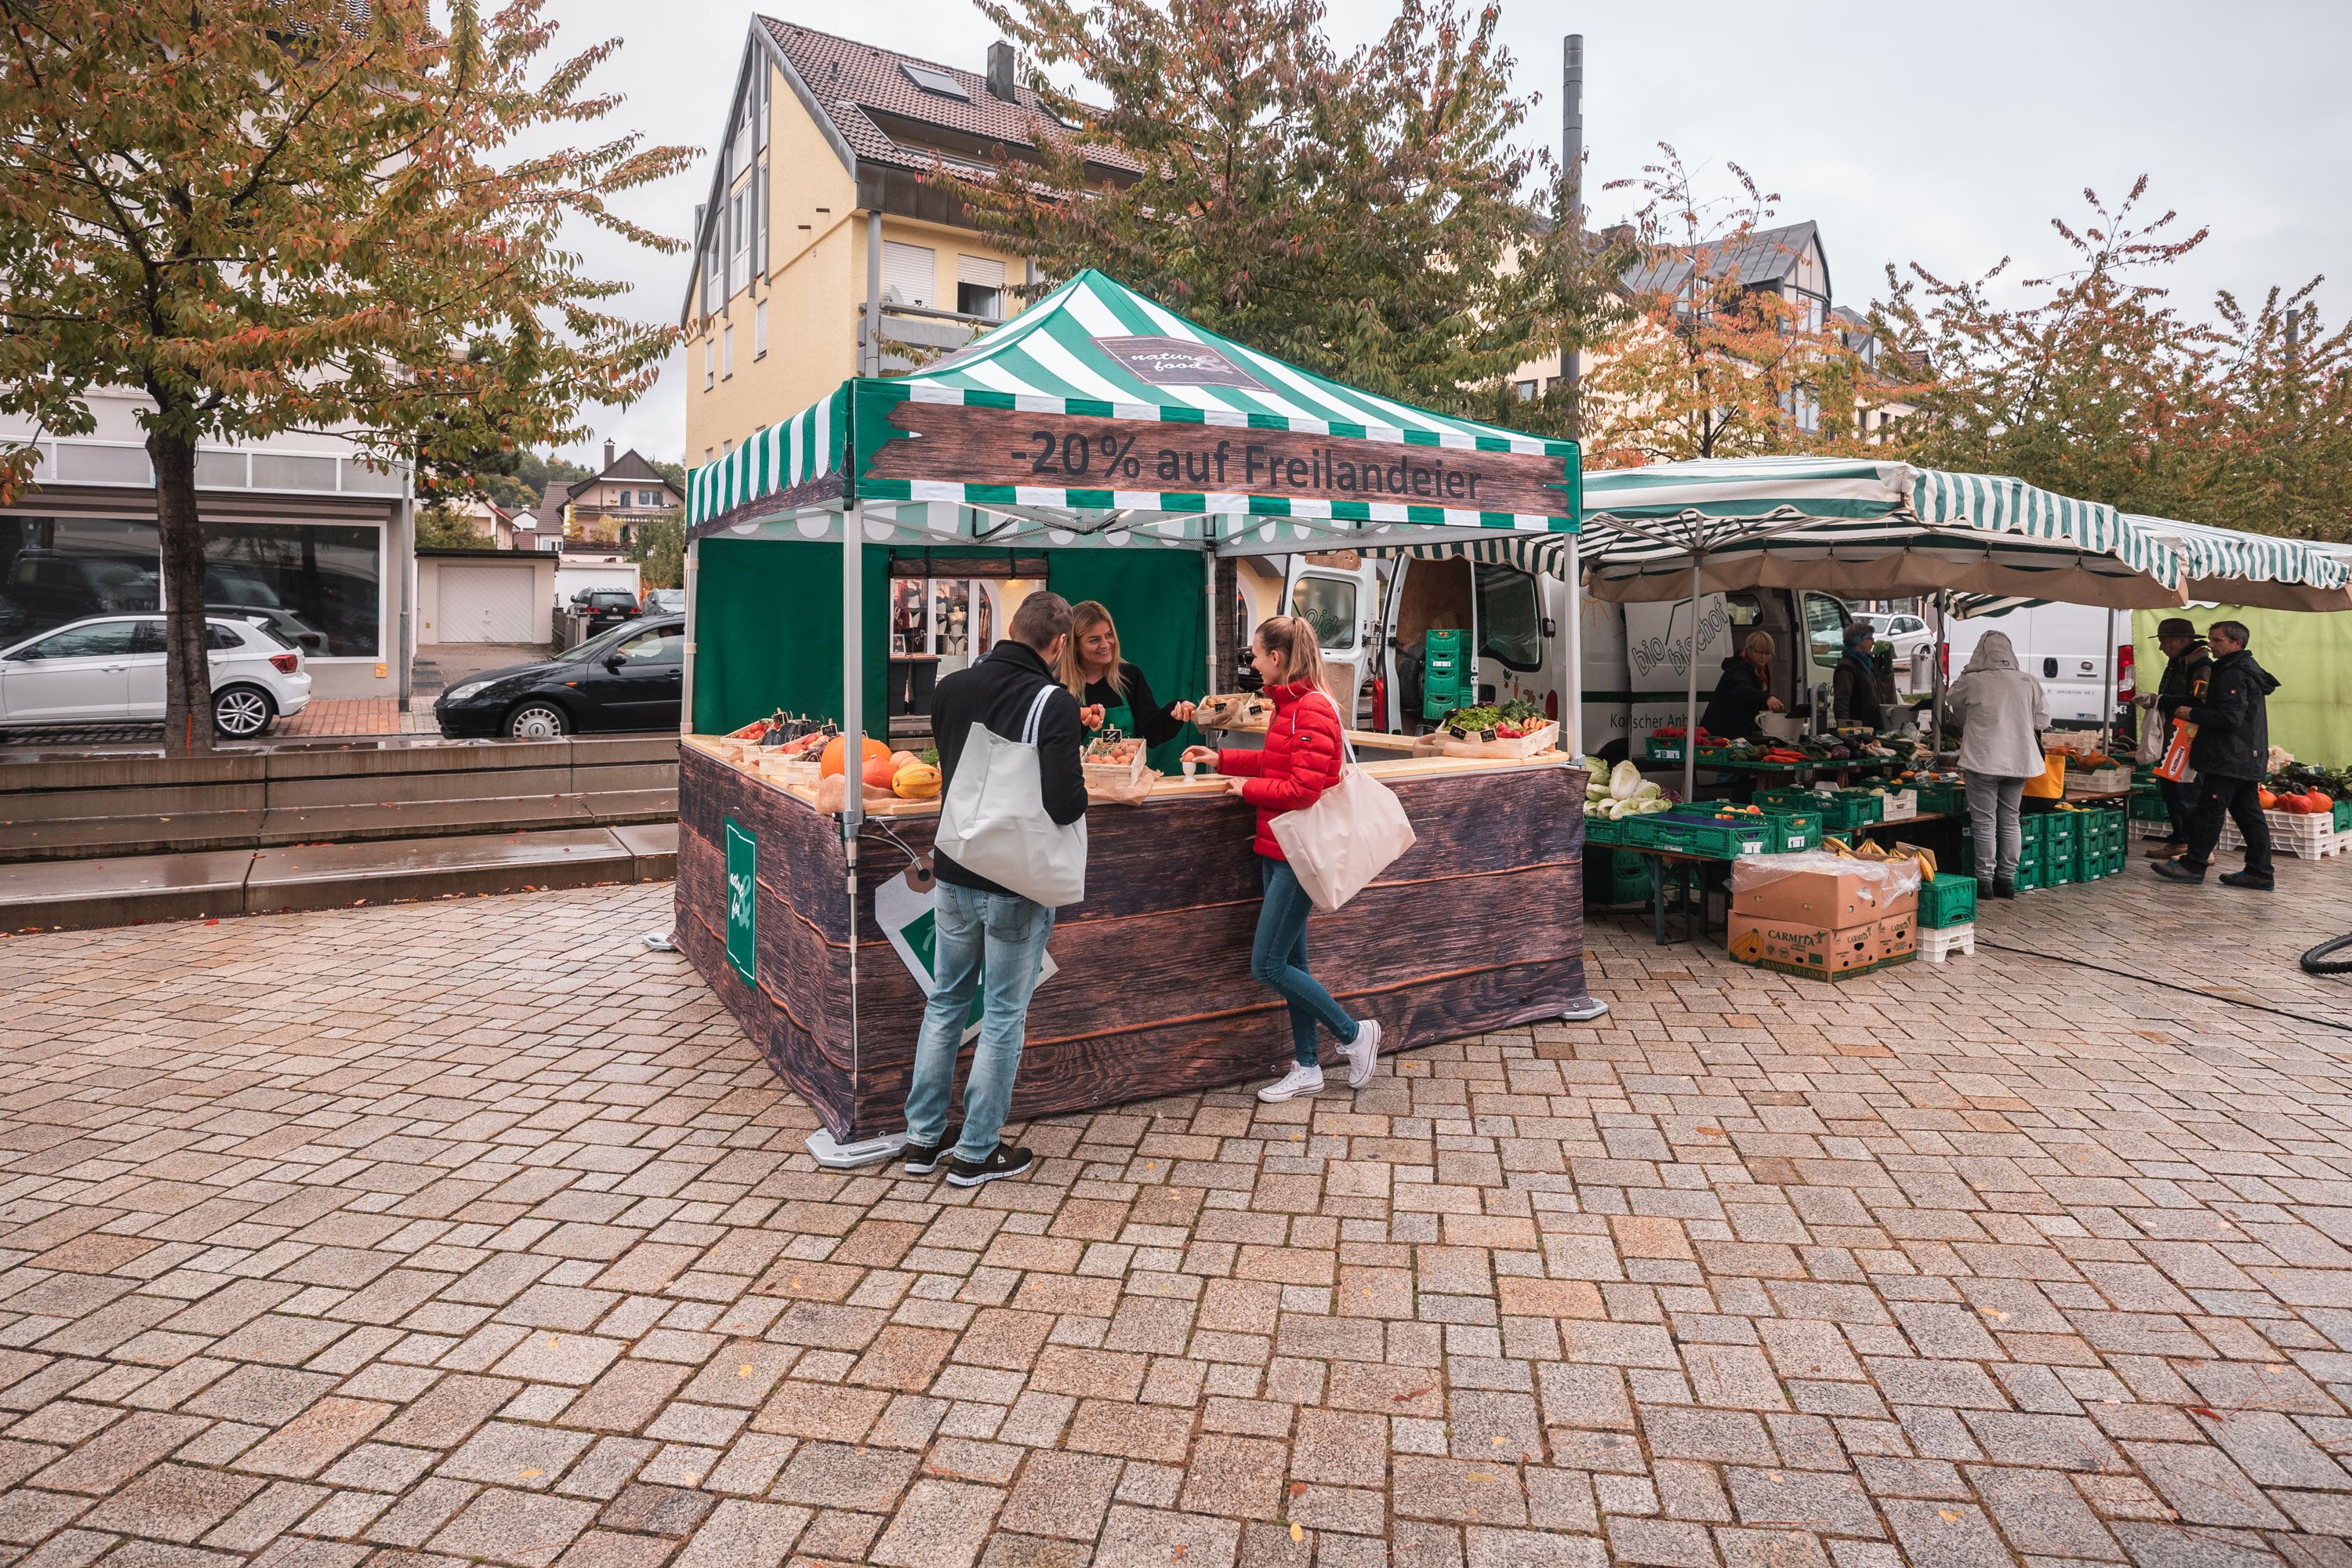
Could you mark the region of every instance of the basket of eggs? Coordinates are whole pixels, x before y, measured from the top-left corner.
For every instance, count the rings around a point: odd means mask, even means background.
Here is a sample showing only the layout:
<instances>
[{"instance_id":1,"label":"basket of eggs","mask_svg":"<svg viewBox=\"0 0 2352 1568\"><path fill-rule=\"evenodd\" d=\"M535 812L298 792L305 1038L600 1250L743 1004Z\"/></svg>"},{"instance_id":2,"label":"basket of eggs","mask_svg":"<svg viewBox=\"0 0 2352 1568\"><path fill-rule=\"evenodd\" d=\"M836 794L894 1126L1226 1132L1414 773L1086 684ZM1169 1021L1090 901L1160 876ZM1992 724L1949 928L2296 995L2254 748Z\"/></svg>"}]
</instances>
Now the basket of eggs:
<instances>
[{"instance_id":1,"label":"basket of eggs","mask_svg":"<svg viewBox=\"0 0 2352 1568\"><path fill-rule=\"evenodd\" d=\"M1082 759L1086 783L1091 788L1122 789L1133 786L1146 773L1145 744L1138 738L1124 735L1116 729L1106 729L1087 746Z\"/></svg>"}]
</instances>

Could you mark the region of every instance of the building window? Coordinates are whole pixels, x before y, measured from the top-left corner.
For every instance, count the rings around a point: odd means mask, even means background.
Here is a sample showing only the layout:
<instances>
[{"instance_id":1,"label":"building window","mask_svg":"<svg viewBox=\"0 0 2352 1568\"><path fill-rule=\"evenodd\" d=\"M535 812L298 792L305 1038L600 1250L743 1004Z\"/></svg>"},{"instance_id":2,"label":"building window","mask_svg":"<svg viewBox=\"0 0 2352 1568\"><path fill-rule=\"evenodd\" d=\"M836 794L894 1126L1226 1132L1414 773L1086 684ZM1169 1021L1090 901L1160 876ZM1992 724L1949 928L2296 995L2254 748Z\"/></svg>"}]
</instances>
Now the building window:
<instances>
[{"instance_id":1,"label":"building window","mask_svg":"<svg viewBox=\"0 0 2352 1568\"><path fill-rule=\"evenodd\" d=\"M1533 378L1516 382L1513 388L1515 397L1521 402L1532 401L1538 394L1538 382Z\"/></svg>"},{"instance_id":2,"label":"building window","mask_svg":"<svg viewBox=\"0 0 2352 1568\"><path fill-rule=\"evenodd\" d=\"M715 453L713 448L706 447L703 462L706 466L715 460Z\"/></svg>"},{"instance_id":3,"label":"building window","mask_svg":"<svg viewBox=\"0 0 2352 1568\"><path fill-rule=\"evenodd\" d=\"M715 344L711 340L706 339L703 368L705 391L709 391L715 384Z\"/></svg>"},{"instance_id":4,"label":"building window","mask_svg":"<svg viewBox=\"0 0 2352 1568\"><path fill-rule=\"evenodd\" d=\"M753 314L753 356L755 360L765 355L768 349L769 300L761 300L755 305Z\"/></svg>"},{"instance_id":5,"label":"building window","mask_svg":"<svg viewBox=\"0 0 2352 1568\"><path fill-rule=\"evenodd\" d=\"M1004 284L1004 263L1000 259L960 255L957 259L958 278L957 310L994 321L1002 319Z\"/></svg>"},{"instance_id":6,"label":"building window","mask_svg":"<svg viewBox=\"0 0 2352 1568\"><path fill-rule=\"evenodd\" d=\"M735 444L731 438L722 443L721 457L731 456Z\"/></svg>"},{"instance_id":7,"label":"building window","mask_svg":"<svg viewBox=\"0 0 2352 1568\"><path fill-rule=\"evenodd\" d=\"M887 302L923 309L937 307L937 257L933 248L886 240L884 247L883 271L884 296Z\"/></svg>"},{"instance_id":8,"label":"building window","mask_svg":"<svg viewBox=\"0 0 2352 1568\"><path fill-rule=\"evenodd\" d=\"M733 256L733 265L730 270L730 282L741 279L746 273L751 235L746 208L751 190L748 184L733 193L730 205L730 241Z\"/></svg>"},{"instance_id":9,"label":"building window","mask_svg":"<svg viewBox=\"0 0 2352 1568\"><path fill-rule=\"evenodd\" d=\"M722 334L721 377L731 377L734 371L734 341L733 329L731 324L723 329Z\"/></svg>"}]
</instances>

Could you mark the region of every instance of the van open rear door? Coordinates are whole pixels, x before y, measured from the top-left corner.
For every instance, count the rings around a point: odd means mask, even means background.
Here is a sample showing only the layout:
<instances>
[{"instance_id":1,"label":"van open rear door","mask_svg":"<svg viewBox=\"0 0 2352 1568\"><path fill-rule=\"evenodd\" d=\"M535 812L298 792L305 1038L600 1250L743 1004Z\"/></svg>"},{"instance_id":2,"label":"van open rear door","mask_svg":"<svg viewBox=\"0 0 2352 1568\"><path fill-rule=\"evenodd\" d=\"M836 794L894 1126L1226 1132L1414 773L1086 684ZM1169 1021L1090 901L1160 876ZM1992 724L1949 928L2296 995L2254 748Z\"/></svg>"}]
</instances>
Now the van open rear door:
<instances>
[{"instance_id":1,"label":"van open rear door","mask_svg":"<svg viewBox=\"0 0 2352 1568\"><path fill-rule=\"evenodd\" d=\"M1367 718L1362 710L1370 685L1381 585L1374 567L1348 552L1359 564L1350 566L1296 554L1287 558L1284 599L1288 613L1306 620L1316 629L1325 665L1326 687L1350 727L1360 727Z\"/></svg>"}]
</instances>

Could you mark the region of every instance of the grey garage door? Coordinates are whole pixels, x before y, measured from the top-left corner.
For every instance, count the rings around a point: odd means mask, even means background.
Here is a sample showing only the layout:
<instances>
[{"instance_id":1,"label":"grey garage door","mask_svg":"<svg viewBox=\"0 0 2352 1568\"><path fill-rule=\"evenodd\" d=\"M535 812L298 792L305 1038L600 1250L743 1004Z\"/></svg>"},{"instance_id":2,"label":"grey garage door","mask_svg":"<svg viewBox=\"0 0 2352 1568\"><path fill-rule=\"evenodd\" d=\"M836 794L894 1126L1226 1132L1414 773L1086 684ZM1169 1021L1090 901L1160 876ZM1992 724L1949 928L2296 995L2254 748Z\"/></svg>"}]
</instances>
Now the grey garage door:
<instances>
[{"instance_id":1,"label":"grey garage door","mask_svg":"<svg viewBox=\"0 0 2352 1568\"><path fill-rule=\"evenodd\" d=\"M533 641L533 571L529 565L445 561L440 563L440 625L436 629L437 640L454 643L527 644Z\"/></svg>"}]
</instances>

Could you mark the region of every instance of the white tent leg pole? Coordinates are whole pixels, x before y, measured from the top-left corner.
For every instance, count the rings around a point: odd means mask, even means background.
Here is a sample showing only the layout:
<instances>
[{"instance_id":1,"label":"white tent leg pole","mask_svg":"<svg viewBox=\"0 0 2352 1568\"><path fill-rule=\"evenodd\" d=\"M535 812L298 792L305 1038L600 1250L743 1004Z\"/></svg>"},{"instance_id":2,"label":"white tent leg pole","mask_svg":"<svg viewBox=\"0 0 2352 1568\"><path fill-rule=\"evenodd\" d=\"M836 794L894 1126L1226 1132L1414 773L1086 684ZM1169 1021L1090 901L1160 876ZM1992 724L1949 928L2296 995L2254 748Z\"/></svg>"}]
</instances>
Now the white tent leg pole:
<instances>
[{"instance_id":1,"label":"white tent leg pole","mask_svg":"<svg viewBox=\"0 0 2352 1568\"><path fill-rule=\"evenodd\" d=\"M698 619L695 599L698 577L698 540L689 539L686 548L683 570L683 585L685 606L683 664L681 674L681 710L679 728L681 734L693 733L696 637Z\"/></svg>"},{"instance_id":2,"label":"white tent leg pole","mask_svg":"<svg viewBox=\"0 0 2352 1568\"><path fill-rule=\"evenodd\" d=\"M1696 734L1699 714L1697 693L1698 684L1701 554L1695 545L1692 553L1690 595L1692 616L1690 636L1691 645L1687 664L1686 711L1684 740L1685 761L1683 798L1686 803L1696 799L1696 755L1697 748Z\"/></svg>"},{"instance_id":3,"label":"white tent leg pole","mask_svg":"<svg viewBox=\"0 0 2352 1568\"><path fill-rule=\"evenodd\" d=\"M1564 651L1565 668L1561 684L1565 693L1564 720L1561 747L1572 756L1584 756L1582 724L1583 704L1581 690L1581 570L1579 535L1570 533L1566 541L1565 563L1567 588L1565 610L1567 621Z\"/></svg>"},{"instance_id":4,"label":"white tent leg pole","mask_svg":"<svg viewBox=\"0 0 2352 1568\"><path fill-rule=\"evenodd\" d=\"M1932 732L1929 738L1929 752L1931 756L1940 753L1944 726L1945 700L1948 688L1948 595L1940 589L1935 598L1937 648L1933 677Z\"/></svg>"},{"instance_id":5,"label":"white tent leg pole","mask_svg":"<svg viewBox=\"0 0 2352 1568\"><path fill-rule=\"evenodd\" d=\"M2100 748L2103 754L2111 752L2112 735L2116 714L2115 705L2117 666L2117 611L2111 605L2106 612L2105 653L2105 673Z\"/></svg>"},{"instance_id":6,"label":"white tent leg pole","mask_svg":"<svg viewBox=\"0 0 2352 1568\"><path fill-rule=\"evenodd\" d=\"M1204 695L1215 695L1219 690L1218 679L1216 630L1218 623L1217 558L1214 549L1203 551L1205 626L1204 670Z\"/></svg>"},{"instance_id":7,"label":"white tent leg pole","mask_svg":"<svg viewBox=\"0 0 2352 1568\"><path fill-rule=\"evenodd\" d=\"M862 505L853 502L844 512L843 565L844 766L843 845L845 866L845 888L853 934L856 917L859 838L864 816L863 792L862 551L864 540ZM850 1052L853 1081L856 1076L859 1044L858 993L855 940L851 941L848 952Z\"/></svg>"}]
</instances>

